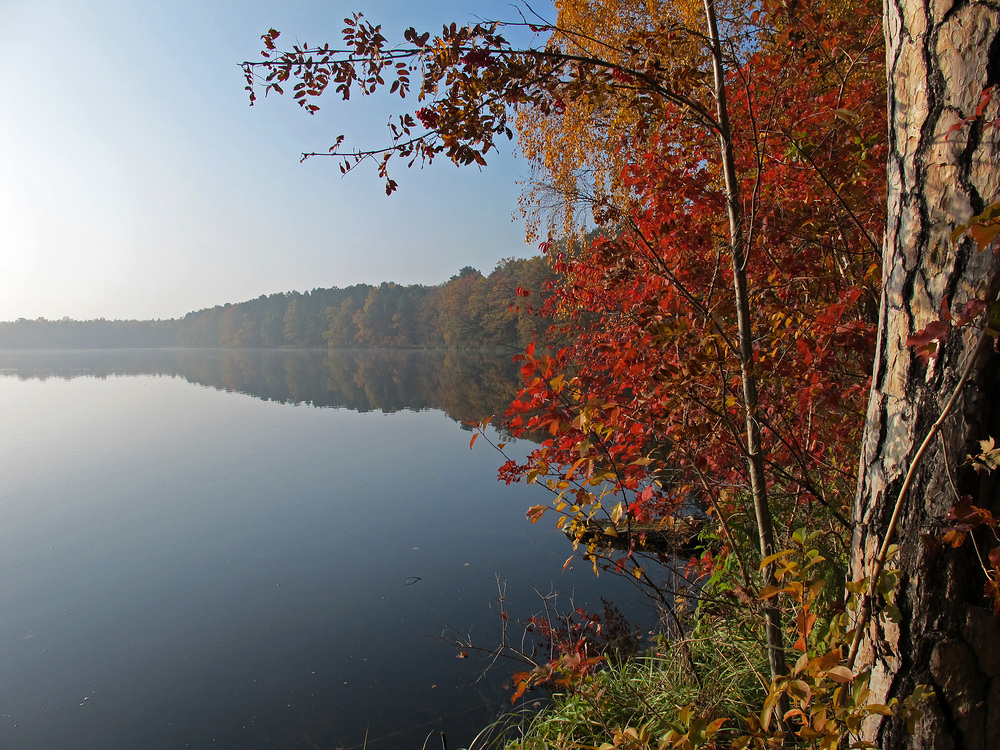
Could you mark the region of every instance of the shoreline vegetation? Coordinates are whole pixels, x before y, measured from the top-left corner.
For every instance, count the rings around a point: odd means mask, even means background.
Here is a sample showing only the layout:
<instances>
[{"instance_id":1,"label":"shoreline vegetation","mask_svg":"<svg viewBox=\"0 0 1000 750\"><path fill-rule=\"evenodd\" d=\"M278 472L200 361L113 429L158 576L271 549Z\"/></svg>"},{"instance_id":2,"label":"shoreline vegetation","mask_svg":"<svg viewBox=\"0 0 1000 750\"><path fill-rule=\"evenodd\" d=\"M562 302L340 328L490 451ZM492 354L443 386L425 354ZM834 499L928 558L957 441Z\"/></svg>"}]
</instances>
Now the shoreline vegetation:
<instances>
[{"instance_id":1,"label":"shoreline vegetation","mask_svg":"<svg viewBox=\"0 0 1000 750\"><path fill-rule=\"evenodd\" d=\"M553 273L540 255L525 259L503 258L487 277L469 265L438 286L406 285L384 282L377 286L365 284L262 295L255 299L193 311L178 319L156 320L48 320L44 318L0 322L0 349L193 348L448 348L452 349L505 348L521 351L535 338L541 293Z\"/></svg>"},{"instance_id":2,"label":"shoreline vegetation","mask_svg":"<svg viewBox=\"0 0 1000 750\"><path fill-rule=\"evenodd\" d=\"M1000 513L998 428L996 340L1000 339L1000 181L995 179L1000 140L986 134L1000 123L995 61L1000 22L975 3L944 9L856 0L834 7L784 2L558 3L556 21L445 25L439 37L407 28L399 45L359 14L344 19L343 43L280 48L276 28L263 33L262 59L243 64L250 100L284 89L310 114L330 83L340 96L419 91L423 106L391 123L389 147L351 150L340 135L329 150L345 173L371 160L391 195L390 159L425 164L437 157L480 168L516 126L521 150L534 169L525 200L530 230L532 211L553 206L545 260L504 261L487 277L468 266L440 287L381 285L274 295L152 323L159 336L188 347L515 347L524 384L503 420L512 437L543 435L525 459L504 455L499 480L536 485L551 494L525 514L569 530L576 559L633 581L662 606L652 648L637 657L610 638L618 623L613 613L547 612L514 626L501 608L501 645L479 654L519 659L523 670L512 674L512 720L501 719L468 747L525 750L708 750L787 747L837 748L997 747L1000 732L1000 668L990 656L1000 624ZM706 509L699 556L655 551L636 533L621 550L597 542L623 524L664 523L694 505ZM36 326L35 346L58 347L56 331L88 328L72 321L20 321L0 327L0 346ZM515 47L501 32L527 26L546 46ZM558 246L552 237L562 218L567 239L594 225L602 234ZM552 695L550 706L528 719L537 689ZM484 419L470 442L493 442Z\"/></svg>"},{"instance_id":3,"label":"shoreline vegetation","mask_svg":"<svg viewBox=\"0 0 1000 750\"><path fill-rule=\"evenodd\" d=\"M552 494L526 514L569 529L575 552L599 570L631 577L663 605L664 629L652 654L629 662L600 644L601 618L584 612L527 620L520 653L509 644L506 619L498 654L513 649L526 667L512 676L514 708L535 687L552 692L554 704L511 736L502 728L471 747L653 750L817 748L997 747L1000 671L985 658L1000 624L1000 499L989 473L1000 467L997 410L987 396L998 388L996 357L983 345L1000 337L997 257L1000 141L988 134L1000 121L994 59L1000 24L976 3L944 9L918 3L638 3L557 1L553 22L524 5L520 20L444 25L438 37L411 27L395 42L359 13L345 19L340 42L311 46L265 31L261 59L242 63L250 104L272 92L315 114L328 87L344 100L378 93L417 94L422 106L390 120L387 146L353 145L341 134L323 154L335 157L343 174L371 161L390 195L399 188L388 165L442 161L485 167L500 143L515 139L533 170L522 199L529 235L541 237L559 279L543 303L554 324L517 358L525 384L505 420L514 438L530 430L546 436L525 460L508 459L498 471L501 481L537 484ZM661 521L695 502L712 520L703 555L684 561L630 541L627 551L602 550L589 533L592 523ZM594 227L607 234L557 250L552 242Z\"/></svg>"}]
</instances>

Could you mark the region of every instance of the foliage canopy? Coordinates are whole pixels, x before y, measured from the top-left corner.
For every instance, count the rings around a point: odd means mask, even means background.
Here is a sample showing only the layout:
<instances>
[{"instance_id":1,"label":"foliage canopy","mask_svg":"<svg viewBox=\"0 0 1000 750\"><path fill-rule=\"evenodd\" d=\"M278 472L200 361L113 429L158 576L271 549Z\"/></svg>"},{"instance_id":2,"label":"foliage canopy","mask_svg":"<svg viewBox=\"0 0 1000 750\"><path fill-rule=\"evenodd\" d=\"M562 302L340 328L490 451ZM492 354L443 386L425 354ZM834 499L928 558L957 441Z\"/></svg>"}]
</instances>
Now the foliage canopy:
<instances>
[{"instance_id":1,"label":"foliage canopy","mask_svg":"<svg viewBox=\"0 0 1000 750\"><path fill-rule=\"evenodd\" d=\"M343 151L342 137L331 148L345 172L373 158L390 194L389 160L400 155L412 165L444 155L456 163L484 165L498 138L517 135L534 171L524 211L553 206L559 242L550 233L542 244L559 279L544 305L551 329L520 357L525 387L506 415L511 430L548 436L524 463L506 462L500 478L541 484L552 492L552 502L528 510L532 522L553 511L594 567L629 572L669 604L702 596L699 617L741 618L755 625L767 646L770 689L759 712L741 718L743 733L733 746L763 747L795 735L804 743L831 749L849 740L866 716L902 709L870 702L866 673L854 671L847 609L868 589L883 598L883 618L893 619L893 570L877 568L870 580L843 585L859 451L872 368L885 213L886 87L880 3L864 0L811 4L765 0L758 3L558 0L556 21L538 20L525 5L522 22L448 26L436 37L409 29L397 48L361 16L345 19L344 48L299 46L279 53L274 29L264 35L265 61L245 64L248 87L278 92L290 80L299 103L310 111L331 82L343 98L385 88L405 96L416 79L421 108L390 123L390 146L372 151ZM711 520L708 550L680 571L675 558L646 545L648 524L668 525L691 513ZM705 746L723 726L687 708L681 724L655 740L660 748ZM513 48L501 34L511 25L529 28L546 39L536 47ZM634 728L615 733L613 746L644 747L655 742ZM992 215L961 230L987 234ZM614 551L598 541L602 535L628 539ZM941 332L936 329L912 341L927 348ZM968 326L988 302L982 300L960 323ZM598 227L585 241L573 241L584 226Z\"/></svg>"}]
</instances>

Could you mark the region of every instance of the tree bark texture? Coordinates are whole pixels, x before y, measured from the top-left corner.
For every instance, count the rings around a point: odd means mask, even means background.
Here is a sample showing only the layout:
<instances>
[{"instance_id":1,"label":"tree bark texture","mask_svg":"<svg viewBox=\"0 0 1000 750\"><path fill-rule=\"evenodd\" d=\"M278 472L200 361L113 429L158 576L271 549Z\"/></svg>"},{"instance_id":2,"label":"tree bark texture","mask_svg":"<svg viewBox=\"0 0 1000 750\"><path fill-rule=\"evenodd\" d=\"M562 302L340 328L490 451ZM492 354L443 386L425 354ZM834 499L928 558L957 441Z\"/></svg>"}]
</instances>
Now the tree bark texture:
<instances>
[{"instance_id":1,"label":"tree bark texture","mask_svg":"<svg viewBox=\"0 0 1000 750\"><path fill-rule=\"evenodd\" d=\"M999 512L997 476L979 476L963 465L980 440L992 435L1000 442L1000 358L989 344L977 349L978 329L952 329L935 359L925 365L906 344L906 337L938 318L945 299L955 311L971 298L996 299L999 262L992 248L980 253L970 240L953 243L952 230L1000 198L1000 130L977 121L949 134L951 126L974 113L984 89L1000 81L1000 2L886 0L885 11L889 96L888 220L883 265L883 284L877 350L856 501L852 575L856 580L870 573L910 461L953 390L969 357L976 357L975 367L940 435L922 459L905 502L897 534L901 554L890 566L902 570L896 599L903 618L897 626L876 613L867 627L856 666L871 669L874 702L906 698L918 684L934 688L912 736L898 718L870 717L862 737L885 749L906 748L985 750L1000 747L1000 623L984 593L985 574L970 541L959 549L926 543L922 537L940 535L958 493L971 495L975 505ZM999 116L996 101L983 114L987 122ZM980 536L982 553L992 547Z\"/></svg>"}]
</instances>

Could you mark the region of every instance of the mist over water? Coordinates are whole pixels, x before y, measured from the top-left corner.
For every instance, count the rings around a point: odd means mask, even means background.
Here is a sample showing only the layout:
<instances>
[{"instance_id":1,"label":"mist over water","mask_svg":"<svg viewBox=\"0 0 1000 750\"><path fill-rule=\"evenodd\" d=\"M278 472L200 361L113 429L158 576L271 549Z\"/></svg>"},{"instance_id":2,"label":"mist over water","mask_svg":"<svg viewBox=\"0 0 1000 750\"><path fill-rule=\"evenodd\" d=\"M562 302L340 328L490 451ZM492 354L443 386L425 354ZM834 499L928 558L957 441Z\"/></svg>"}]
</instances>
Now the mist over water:
<instances>
[{"instance_id":1,"label":"mist over water","mask_svg":"<svg viewBox=\"0 0 1000 750\"><path fill-rule=\"evenodd\" d=\"M488 607L497 594L496 576L506 582L510 614L526 617L541 608L536 590L574 593L575 604L599 611L603 595L641 617L644 612L627 580L594 575L582 561L563 571L570 546L549 520L529 526L523 511L546 498L539 488L499 484L494 475L501 458L482 441L469 451L471 432L459 423L499 412L517 389L516 374L504 355L385 352L255 352L163 350L0 354L0 746L25 749L143 747L302 748L353 746L419 748L429 732L446 731L450 747L459 747L509 703L509 667L502 664L481 680L483 661L462 658L438 637L450 627L489 648L497 644L501 624ZM519 457L531 444L508 446Z\"/></svg>"}]
</instances>

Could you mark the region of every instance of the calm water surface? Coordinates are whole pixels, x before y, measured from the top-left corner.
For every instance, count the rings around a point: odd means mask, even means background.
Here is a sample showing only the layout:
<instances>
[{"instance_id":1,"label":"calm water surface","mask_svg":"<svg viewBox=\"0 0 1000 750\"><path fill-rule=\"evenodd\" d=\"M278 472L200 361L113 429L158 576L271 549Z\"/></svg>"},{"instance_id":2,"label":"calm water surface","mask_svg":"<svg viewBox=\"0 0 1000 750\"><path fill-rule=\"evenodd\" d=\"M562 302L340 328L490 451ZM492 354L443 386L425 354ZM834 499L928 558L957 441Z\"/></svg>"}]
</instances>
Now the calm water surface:
<instances>
[{"instance_id":1,"label":"calm water surface","mask_svg":"<svg viewBox=\"0 0 1000 750\"><path fill-rule=\"evenodd\" d=\"M575 603L599 610L601 595L639 608L628 582L604 576L596 581L584 562L562 571L570 546L548 521L529 526L523 511L546 499L539 489L496 483L497 454L479 442L473 451L459 422L499 411L517 386L505 356L359 352L241 352L189 351L0 353L0 748L360 748L420 748L429 733L446 731L452 749L468 743L476 730L508 705L510 667L502 665L479 681L483 662L462 658L438 637L450 626L488 647L498 642L499 622L489 609L498 576L507 582L511 613L526 616L540 608L535 590L574 593Z\"/></svg>"}]
</instances>

